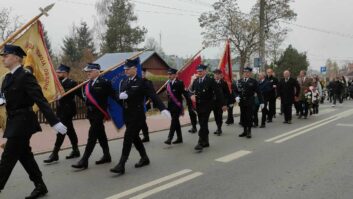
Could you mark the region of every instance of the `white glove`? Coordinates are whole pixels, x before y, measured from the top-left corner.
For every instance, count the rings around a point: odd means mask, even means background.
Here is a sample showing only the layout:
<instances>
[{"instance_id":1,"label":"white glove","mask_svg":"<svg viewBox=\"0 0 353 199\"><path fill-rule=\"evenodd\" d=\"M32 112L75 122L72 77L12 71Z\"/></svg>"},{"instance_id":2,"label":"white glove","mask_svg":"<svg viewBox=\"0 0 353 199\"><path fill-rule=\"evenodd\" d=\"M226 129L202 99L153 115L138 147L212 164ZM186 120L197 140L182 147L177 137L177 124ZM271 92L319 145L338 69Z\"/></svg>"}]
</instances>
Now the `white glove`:
<instances>
[{"instance_id":1,"label":"white glove","mask_svg":"<svg viewBox=\"0 0 353 199\"><path fill-rule=\"evenodd\" d=\"M124 100L128 99L128 94L126 92L122 92L121 94L120 92L119 99Z\"/></svg>"},{"instance_id":2,"label":"white glove","mask_svg":"<svg viewBox=\"0 0 353 199\"><path fill-rule=\"evenodd\" d=\"M67 127L60 122L56 124L52 127L57 131L57 132L63 135L65 135L67 131Z\"/></svg>"},{"instance_id":3,"label":"white glove","mask_svg":"<svg viewBox=\"0 0 353 199\"><path fill-rule=\"evenodd\" d=\"M6 100L4 98L0 98L0 106L1 106L5 104L6 104Z\"/></svg>"},{"instance_id":4,"label":"white glove","mask_svg":"<svg viewBox=\"0 0 353 199\"><path fill-rule=\"evenodd\" d=\"M234 104L230 104L228 105L230 108L234 107Z\"/></svg>"},{"instance_id":5,"label":"white glove","mask_svg":"<svg viewBox=\"0 0 353 199\"><path fill-rule=\"evenodd\" d=\"M264 104L260 104L260 110L264 109L265 105L264 107Z\"/></svg>"},{"instance_id":6,"label":"white glove","mask_svg":"<svg viewBox=\"0 0 353 199\"><path fill-rule=\"evenodd\" d=\"M166 110L162 110L161 113L162 115L169 119L173 119L171 117L171 115L169 111L165 109Z\"/></svg>"},{"instance_id":7,"label":"white glove","mask_svg":"<svg viewBox=\"0 0 353 199\"><path fill-rule=\"evenodd\" d=\"M236 97L235 99L238 104L240 101L240 97Z\"/></svg>"}]
</instances>

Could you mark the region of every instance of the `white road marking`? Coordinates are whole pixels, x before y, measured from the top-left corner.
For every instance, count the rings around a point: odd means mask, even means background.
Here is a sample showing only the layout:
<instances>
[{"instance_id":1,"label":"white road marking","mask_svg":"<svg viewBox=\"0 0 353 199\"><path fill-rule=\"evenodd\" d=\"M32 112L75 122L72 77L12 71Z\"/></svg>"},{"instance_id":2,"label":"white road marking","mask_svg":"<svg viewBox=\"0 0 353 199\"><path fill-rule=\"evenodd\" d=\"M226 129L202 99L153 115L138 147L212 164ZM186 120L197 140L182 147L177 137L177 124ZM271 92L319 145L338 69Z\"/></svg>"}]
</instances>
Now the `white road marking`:
<instances>
[{"instance_id":1,"label":"white road marking","mask_svg":"<svg viewBox=\"0 0 353 199\"><path fill-rule=\"evenodd\" d=\"M337 116L332 116L328 118L326 118L324 119L310 124L293 130L279 135L268 139L264 141L267 142L272 142L283 137L285 137L292 134L302 130L304 130L308 128L319 124L328 120L332 119Z\"/></svg>"},{"instance_id":2,"label":"white road marking","mask_svg":"<svg viewBox=\"0 0 353 199\"><path fill-rule=\"evenodd\" d=\"M251 151L241 150L236 152L225 156L217 159L215 161L226 163L227 163L240 158L247 155L252 153Z\"/></svg>"},{"instance_id":3,"label":"white road marking","mask_svg":"<svg viewBox=\"0 0 353 199\"><path fill-rule=\"evenodd\" d=\"M337 124L336 125L336 126L347 127L353 127L353 124L343 124L339 123Z\"/></svg>"},{"instance_id":4,"label":"white road marking","mask_svg":"<svg viewBox=\"0 0 353 199\"><path fill-rule=\"evenodd\" d=\"M111 196L105 199L119 199L137 192L141 191L145 189L156 185L172 179L176 178L185 174L188 173L192 172L193 171L189 169L185 169L167 176L163 177L147 183L134 188L128 190L115 195Z\"/></svg>"},{"instance_id":5,"label":"white road marking","mask_svg":"<svg viewBox=\"0 0 353 199\"><path fill-rule=\"evenodd\" d=\"M314 126L299 132L291 135L279 140L275 141L275 143L282 143L298 136L308 132L312 130L325 125L334 121L338 120L340 118L336 118L332 119Z\"/></svg>"},{"instance_id":6,"label":"white road marking","mask_svg":"<svg viewBox=\"0 0 353 199\"><path fill-rule=\"evenodd\" d=\"M288 140L310 131L321 126L325 125L329 123L337 120L341 118L349 116L353 114L353 110L351 109L346 111L345 111L332 116L321 120L302 127L282 134L269 139L265 140L265 142L270 142L281 143Z\"/></svg>"},{"instance_id":7,"label":"white road marking","mask_svg":"<svg viewBox=\"0 0 353 199\"><path fill-rule=\"evenodd\" d=\"M200 172L196 172L192 174L191 174L176 180L161 186L157 187L153 189L138 195L130 198L131 199L142 199L157 193L171 188L183 183L189 181L202 175L204 174Z\"/></svg>"}]
</instances>

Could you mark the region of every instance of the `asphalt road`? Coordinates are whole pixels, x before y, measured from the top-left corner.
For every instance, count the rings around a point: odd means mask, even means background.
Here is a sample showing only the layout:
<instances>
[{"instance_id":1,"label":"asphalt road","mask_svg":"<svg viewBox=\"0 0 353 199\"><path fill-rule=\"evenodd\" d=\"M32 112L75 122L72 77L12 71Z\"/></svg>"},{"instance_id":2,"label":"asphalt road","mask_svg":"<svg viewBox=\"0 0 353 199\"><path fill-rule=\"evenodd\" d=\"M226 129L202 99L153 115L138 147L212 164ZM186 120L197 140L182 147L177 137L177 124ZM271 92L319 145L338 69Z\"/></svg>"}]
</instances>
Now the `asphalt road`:
<instances>
[{"instance_id":1,"label":"asphalt road","mask_svg":"<svg viewBox=\"0 0 353 199\"><path fill-rule=\"evenodd\" d=\"M197 141L197 135L187 133L188 127L183 128L184 141L182 145L168 147L163 143L167 137L167 131L151 134L151 143L145 144L151 160L151 165L140 169L135 169L134 165L139 159L138 154L134 148L126 166L126 174L122 176L116 176L108 171L116 164L120 156L122 145L122 140L110 141L110 146L114 161L110 164L98 166L93 162L101 157L102 152L98 144L90 160L89 169L84 171L76 171L69 166L78 160L65 160L64 157L71 151L67 150L60 152L61 159L58 163L45 166L42 162L49 154L35 156L39 163L50 193L44 198L57 199L112 199L123 198L184 199L308 199L353 199L353 102L349 101L334 108L324 104L320 109L321 113L306 120L293 119L293 124L282 124L282 117L278 117L264 129L253 129L253 139L240 138L236 136L243 130L237 125L223 127L224 134L219 137L212 134L216 127L214 122L210 122L210 141L211 147L200 153L196 153L193 148ZM13 199L22 198L30 193L33 187L21 165L17 164L7 185L0 195L0 199Z\"/></svg>"}]
</instances>

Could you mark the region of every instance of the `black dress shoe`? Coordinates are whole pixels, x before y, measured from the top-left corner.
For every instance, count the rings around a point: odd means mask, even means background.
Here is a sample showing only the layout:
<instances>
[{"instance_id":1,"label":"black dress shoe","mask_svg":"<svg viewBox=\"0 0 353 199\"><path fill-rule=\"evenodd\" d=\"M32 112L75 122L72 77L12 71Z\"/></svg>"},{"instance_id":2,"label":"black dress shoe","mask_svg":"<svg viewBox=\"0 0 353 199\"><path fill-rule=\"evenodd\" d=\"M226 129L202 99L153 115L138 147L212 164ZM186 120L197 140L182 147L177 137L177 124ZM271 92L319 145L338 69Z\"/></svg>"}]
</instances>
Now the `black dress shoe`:
<instances>
[{"instance_id":1,"label":"black dress shoe","mask_svg":"<svg viewBox=\"0 0 353 199\"><path fill-rule=\"evenodd\" d=\"M234 125L234 122L230 122L225 124L228 126L233 125Z\"/></svg>"},{"instance_id":2,"label":"black dress shoe","mask_svg":"<svg viewBox=\"0 0 353 199\"><path fill-rule=\"evenodd\" d=\"M125 164L123 163L119 163L119 164L114 167L115 168L110 169L110 172L120 174L124 174L125 172Z\"/></svg>"},{"instance_id":3,"label":"black dress shoe","mask_svg":"<svg viewBox=\"0 0 353 199\"><path fill-rule=\"evenodd\" d=\"M138 163L135 164L135 168L140 168L146 166L150 164L150 161L148 157L144 157L140 159Z\"/></svg>"},{"instance_id":4,"label":"black dress shoe","mask_svg":"<svg viewBox=\"0 0 353 199\"><path fill-rule=\"evenodd\" d=\"M274 121L270 120L267 120L267 123L272 123Z\"/></svg>"},{"instance_id":5,"label":"black dress shoe","mask_svg":"<svg viewBox=\"0 0 353 199\"><path fill-rule=\"evenodd\" d=\"M246 137L249 139L253 138L252 137L251 133L250 135L249 133Z\"/></svg>"},{"instance_id":6,"label":"black dress shoe","mask_svg":"<svg viewBox=\"0 0 353 199\"><path fill-rule=\"evenodd\" d=\"M262 125L258 128L265 128L267 126L264 125Z\"/></svg>"},{"instance_id":7,"label":"black dress shoe","mask_svg":"<svg viewBox=\"0 0 353 199\"><path fill-rule=\"evenodd\" d=\"M183 143L183 140L182 139L178 139L173 142L171 143L174 144L178 144Z\"/></svg>"},{"instance_id":8,"label":"black dress shoe","mask_svg":"<svg viewBox=\"0 0 353 199\"><path fill-rule=\"evenodd\" d=\"M71 159L80 157L80 151L78 150L73 150L68 157L67 155L66 158L67 159Z\"/></svg>"},{"instance_id":9,"label":"black dress shoe","mask_svg":"<svg viewBox=\"0 0 353 199\"><path fill-rule=\"evenodd\" d=\"M203 146L201 144L197 144L194 149L198 151L202 151L203 150Z\"/></svg>"},{"instance_id":10,"label":"black dress shoe","mask_svg":"<svg viewBox=\"0 0 353 199\"><path fill-rule=\"evenodd\" d=\"M245 132L243 132L243 133L238 136L240 137L244 137L248 134Z\"/></svg>"},{"instance_id":11,"label":"black dress shoe","mask_svg":"<svg viewBox=\"0 0 353 199\"><path fill-rule=\"evenodd\" d=\"M284 124L288 123L288 121L283 121Z\"/></svg>"},{"instance_id":12,"label":"black dress shoe","mask_svg":"<svg viewBox=\"0 0 353 199\"><path fill-rule=\"evenodd\" d=\"M39 184L38 186L37 184L35 188L29 196L25 197L25 199L35 199L45 196L48 192L47 188L46 188L45 184Z\"/></svg>"},{"instance_id":13,"label":"black dress shoe","mask_svg":"<svg viewBox=\"0 0 353 199\"><path fill-rule=\"evenodd\" d=\"M95 162L97 166L98 165L108 163L112 162L111 161L111 156L108 156L104 155L101 159Z\"/></svg>"},{"instance_id":14,"label":"black dress shoe","mask_svg":"<svg viewBox=\"0 0 353 199\"><path fill-rule=\"evenodd\" d=\"M172 143L171 139L167 139L164 143L168 145L171 145L171 141Z\"/></svg>"},{"instance_id":15,"label":"black dress shoe","mask_svg":"<svg viewBox=\"0 0 353 199\"><path fill-rule=\"evenodd\" d=\"M292 122L290 121L287 122L288 124L292 124Z\"/></svg>"},{"instance_id":16,"label":"black dress shoe","mask_svg":"<svg viewBox=\"0 0 353 199\"><path fill-rule=\"evenodd\" d=\"M298 119L301 119L302 117L302 115L300 115L299 114Z\"/></svg>"},{"instance_id":17,"label":"black dress shoe","mask_svg":"<svg viewBox=\"0 0 353 199\"><path fill-rule=\"evenodd\" d=\"M82 159L76 164L71 166L74 168L79 169L83 169L83 170L88 168L88 161L82 160Z\"/></svg>"},{"instance_id":18,"label":"black dress shoe","mask_svg":"<svg viewBox=\"0 0 353 199\"><path fill-rule=\"evenodd\" d=\"M141 140L143 143L148 142L150 141L149 137L145 137Z\"/></svg>"},{"instance_id":19,"label":"black dress shoe","mask_svg":"<svg viewBox=\"0 0 353 199\"><path fill-rule=\"evenodd\" d=\"M187 131L191 133L196 133L197 131L197 129L196 128L192 128Z\"/></svg>"},{"instance_id":20,"label":"black dress shoe","mask_svg":"<svg viewBox=\"0 0 353 199\"><path fill-rule=\"evenodd\" d=\"M206 144L202 144L203 149L204 148L206 148L210 147L209 143L204 143Z\"/></svg>"},{"instance_id":21,"label":"black dress shoe","mask_svg":"<svg viewBox=\"0 0 353 199\"><path fill-rule=\"evenodd\" d=\"M54 162L58 161L59 159L59 158L58 154L52 153L49 157L49 158L43 161L43 162L48 164Z\"/></svg>"}]
</instances>

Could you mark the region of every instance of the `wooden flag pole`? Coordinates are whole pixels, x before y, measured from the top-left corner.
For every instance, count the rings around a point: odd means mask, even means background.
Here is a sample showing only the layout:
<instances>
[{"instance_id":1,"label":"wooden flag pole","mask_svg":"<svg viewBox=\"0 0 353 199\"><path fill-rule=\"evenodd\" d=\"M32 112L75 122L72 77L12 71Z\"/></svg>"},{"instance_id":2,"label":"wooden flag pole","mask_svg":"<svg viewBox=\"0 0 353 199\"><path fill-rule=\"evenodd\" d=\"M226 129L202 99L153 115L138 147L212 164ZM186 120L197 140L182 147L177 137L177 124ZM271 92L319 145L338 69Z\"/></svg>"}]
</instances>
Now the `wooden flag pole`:
<instances>
[{"instance_id":1,"label":"wooden flag pole","mask_svg":"<svg viewBox=\"0 0 353 199\"><path fill-rule=\"evenodd\" d=\"M116 68L120 67L125 64L125 60L124 60L119 63L110 67L102 72L101 72L99 76L101 76L116 69ZM78 85L66 92L62 95L59 97L61 98L69 94L70 94L81 87L86 84L89 80L87 80ZM135 59L137 58L147 50L142 50L144 51L141 51L128 58L129 59Z\"/></svg>"},{"instance_id":2,"label":"wooden flag pole","mask_svg":"<svg viewBox=\"0 0 353 199\"><path fill-rule=\"evenodd\" d=\"M30 21L25 24L20 28L13 33L5 40L0 44L0 49L2 49L6 44L11 42L14 39L27 28L30 26L39 19L42 15L48 16L48 12L54 7L55 3L54 3L45 7L44 9L42 8L38 9L42 12L36 16L30 20Z\"/></svg>"}]
</instances>

